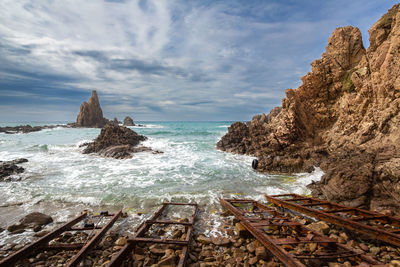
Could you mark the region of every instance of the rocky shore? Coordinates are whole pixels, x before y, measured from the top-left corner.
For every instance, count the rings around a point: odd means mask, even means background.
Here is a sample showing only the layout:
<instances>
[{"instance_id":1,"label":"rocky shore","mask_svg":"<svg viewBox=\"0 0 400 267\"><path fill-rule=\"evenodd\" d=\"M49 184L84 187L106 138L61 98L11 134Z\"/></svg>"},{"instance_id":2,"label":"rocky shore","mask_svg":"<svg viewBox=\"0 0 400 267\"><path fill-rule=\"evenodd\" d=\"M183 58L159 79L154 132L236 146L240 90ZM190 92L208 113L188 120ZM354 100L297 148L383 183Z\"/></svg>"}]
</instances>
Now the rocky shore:
<instances>
[{"instance_id":1,"label":"rocky shore","mask_svg":"<svg viewBox=\"0 0 400 267\"><path fill-rule=\"evenodd\" d=\"M225 266L254 266L273 267L284 266L273 255L245 230L237 220L228 211L220 211L216 213L219 225L217 230L218 234L212 235L207 234L205 230L211 223L200 219L207 215L203 210L198 215L198 219L195 225L195 231L190 245L188 267ZM307 218L290 213L286 213L286 215L312 229L335 239L340 243L359 251L391 266L397 266L400 262L400 249L374 241L324 222L317 222ZM172 267L176 266L182 251L180 246L155 244L153 245L139 245L125 262L124 266ZM89 254L81 266L106 266L110 260L127 242L126 228L121 225L114 227ZM43 252L19 262L16 266L64 266L77 251L52 251ZM79 232L73 233L67 232L52 242L53 244L62 243L72 244L85 242L92 233L88 232ZM168 226L162 229L155 229L158 235L167 234L174 239L183 240L185 236L182 229L176 229ZM339 261L313 262L313 266L328 266L332 267L349 266L355 266L349 261L345 259ZM0 259L23 247L17 244L9 244L0 248ZM319 248L312 243L308 243L295 249L312 253ZM47 233L51 229L47 228L34 234L38 238ZM277 230L271 227L270 234L278 234ZM127 215L125 214L120 221L127 220Z\"/></svg>"},{"instance_id":2,"label":"rocky shore","mask_svg":"<svg viewBox=\"0 0 400 267\"><path fill-rule=\"evenodd\" d=\"M257 170L263 172L291 173L309 171L318 165L325 173L320 182L315 183L310 186L313 196L319 197L347 205L377 210L389 209L396 213L400 213L400 115L400 53L398 48L400 43L400 5L395 5L377 22L370 29L370 45L368 49L364 48L359 28L349 26L336 29L329 39L326 49L321 58L311 63L312 71L302 78L302 85L296 89L287 89L281 107L274 108L268 115L257 115L248 123L237 122L230 126L228 132L217 144L218 149L229 152L252 155L258 158L259 162Z\"/></svg>"}]
</instances>

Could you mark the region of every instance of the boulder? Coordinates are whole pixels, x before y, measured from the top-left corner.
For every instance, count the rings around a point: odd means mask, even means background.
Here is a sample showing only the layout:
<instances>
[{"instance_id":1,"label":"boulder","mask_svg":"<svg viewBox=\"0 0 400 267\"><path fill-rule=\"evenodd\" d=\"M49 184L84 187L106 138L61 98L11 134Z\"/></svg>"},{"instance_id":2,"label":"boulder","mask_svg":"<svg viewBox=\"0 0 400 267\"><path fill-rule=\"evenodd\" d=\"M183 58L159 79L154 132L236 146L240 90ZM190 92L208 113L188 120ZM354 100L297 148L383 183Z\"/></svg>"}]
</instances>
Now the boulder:
<instances>
[{"instance_id":1,"label":"boulder","mask_svg":"<svg viewBox=\"0 0 400 267\"><path fill-rule=\"evenodd\" d=\"M25 225L36 226L40 226L48 224L52 222L53 222L53 220L51 216L38 212L33 212L31 213L30 213L20 220L20 223Z\"/></svg>"},{"instance_id":2,"label":"boulder","mask_svg":"<svg viewBox=\"0 0 400 267\"><path fill-rule=\"evenodd\" d=\"M95 127L100 128L104 126L108 121L108 120L103 117L103 113L100 104L97 94L97 93L94 89L90 98L88 102L84 102L80 107L80 111L77 117L76 124L77 127Z\"/></svg>"},{"instance_id":3,"label":"boulder","mask_svg":"<svg viewBox=\"0 0 400 267\"><path fill-rule=\"evenodd\" d=\"M262 172L284 173L308 172L318 165L325 173L321 181L309 185L314 196L347 205L378 210L390 210L400 215L400 132L400 55L397 48L400 41L400 4L396 4L377 22L370 29L370 45L368 49L364 48L360 29L350 26L337 28L329 39L326 49L321 58L311 62L312 70L302 78L302 85L295 89L286 89L286 96L282 101L282 106L274 109L267 115L255 115L249 123L236 122L229 127L228 132L217 144L217 149L228 152L251 155L258 158L257 170Z\"/></svg>"},{"instance_id":4,"label":"boulder","mask_svg":"<svg viewBox=\"0 0 400 267\"><path fill-rule=\"evenodd\" d=\"M25 169L24 168L17 165L18 164L24 163L28 161L28 160L24 158L19 158L21 159L18 159L10 161L3 161L5 162L0 161L0 181L9 176L12 175L24 172Z\"/></svg>"},{"instance_id":5,"label":"boulder","mask_svg":"<svg viewBox=\"0 0 400 267\"><path fill-rule=\"evenodd\" d=\"M125 118L123 124L125 126L135 126L135 124L132 119L132 118L128 116L126 117Z\"/></svg>"}]
</instances>

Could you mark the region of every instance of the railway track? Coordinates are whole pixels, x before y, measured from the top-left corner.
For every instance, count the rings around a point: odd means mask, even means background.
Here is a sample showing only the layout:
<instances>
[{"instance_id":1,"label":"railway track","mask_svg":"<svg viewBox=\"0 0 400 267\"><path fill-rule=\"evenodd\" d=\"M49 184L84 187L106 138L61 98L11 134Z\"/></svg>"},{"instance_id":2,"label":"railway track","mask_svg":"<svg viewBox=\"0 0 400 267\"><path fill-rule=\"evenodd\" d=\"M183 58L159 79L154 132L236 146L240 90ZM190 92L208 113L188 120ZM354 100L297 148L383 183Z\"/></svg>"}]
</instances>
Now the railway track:
<instances>
[{"instance_id":1,"label":"railway track","mask_svg":"<svg viewBox=\"0 0 400 267\"><path fill-rule=\"evenodd\" d=\"M400 220L394 217L371 211L355 208L353 208L322 200L310 197L307 197L295 194L282 194L280 195L265 195L266 199L270 202L281 208L293 210L307 215L342 227L355 232L363 234L373 239L380 240L399 247L400 245Z\"/></svg>"},{"instance_id":2,"label":"railway track","mask_svg":"<svg viewBox=\"0 0 400 267\"><path fill-rule=\"evenodd\" d=\"M56 250L78 250L76 254L67 262L65 266L70 267L77 266L85 257L91 249L93 249L105 234L113 225L121 215L122 211L121 210L114 215L103 212L97 216L89 216L86 212L59 227L32 243L26 246L5 258L0 261L0 267L7 267L12 266L16 263L28 257L43 251ZM56 238L61 236L64 232L78 232L81 231L91 231L85 242L79 243L52 243ZM86 223L81 227L75 226L87 219L91 219L93 221L97 221L97 223ZM106 224L98 225L104 218L110 218Z\"/></svg>"},{"instance_id":3,"label":"railway track","mask_svg":"<svg viewBox=\"0 0 400 267\"><path fill-rule=\"evenodd\" d=\"M311 266L322 266L331 261L336 261L342 263L347 261L353 265L368 264L367 266L384 266L383 264L359 251L338 243L337 240L318 233L297 222L291 220L278 210L278 209L264 205L256 201L249 199L220 199L221 204L231 212L250 233L286 266L294 266L298 267Z\"/></svg>"}]
</instances>

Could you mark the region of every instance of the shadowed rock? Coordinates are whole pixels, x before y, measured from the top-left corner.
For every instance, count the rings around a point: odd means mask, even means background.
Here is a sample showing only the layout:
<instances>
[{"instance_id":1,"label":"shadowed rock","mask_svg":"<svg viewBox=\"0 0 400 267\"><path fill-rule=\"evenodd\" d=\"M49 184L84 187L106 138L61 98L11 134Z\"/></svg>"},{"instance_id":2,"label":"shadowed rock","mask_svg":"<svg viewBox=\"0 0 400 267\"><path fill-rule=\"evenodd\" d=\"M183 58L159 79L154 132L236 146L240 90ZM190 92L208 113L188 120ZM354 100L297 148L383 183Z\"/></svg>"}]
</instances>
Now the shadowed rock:
<instances>
[{"instance_id":1,"label":"shadowed rock","mask_svg":"<svg viewBox=\"0 0 400 267\"><path fill-rule=\"evenodd\" d=\"M91 97L88 102L84 102L80 107L80 111L77 117L76 124L77 127L95 127L100 128L107 124L108 120L103 117L103 113L100 104L97 94L98 93L94 90L93 89Z\"/></svg>"},{"instance_id":2,"label":"shadowed rock","mask_svg":"<svg viewBox=\"0 0 400 267\"><path fill-rule=\"evenodd\" d=\"M21 158L16 160L1 162L0 160L0 181L7 177L11 175L20 173L24 172L25 169L24 168L17 165L18 164L24 163L28 161L27 159Z\"/></svg>"},{"instance_id":3,"label":"shadowed rock","mask_svg":"<svg viewBox=\"0 0 400 267\"><path fill-rule=\"evenodd\" d=\"M126 117L125 117L123 125L126 126L135 126L135 124L132 119L132 118L128 116Z\"/></svg>"},{"instance_id":4,"label":"shadowed rock","mask_svg":"<svg viewBox=\"0 0 400 267\"><path fill-rule=\"evenodd\" d=\"M111 124L107 124L101 131L100 135L91 143L84 144L86 147L83 152L84 154L93 153L106 157L111 157L119 159L128 158L132 158L132 153L148 151L152 151L154 153L162 153L158 151L154 151L150 148L142 146L139 146L139 143L147 139L147 137L138 134L132 130L128 128Z\"/></svg>"}]
</instances>

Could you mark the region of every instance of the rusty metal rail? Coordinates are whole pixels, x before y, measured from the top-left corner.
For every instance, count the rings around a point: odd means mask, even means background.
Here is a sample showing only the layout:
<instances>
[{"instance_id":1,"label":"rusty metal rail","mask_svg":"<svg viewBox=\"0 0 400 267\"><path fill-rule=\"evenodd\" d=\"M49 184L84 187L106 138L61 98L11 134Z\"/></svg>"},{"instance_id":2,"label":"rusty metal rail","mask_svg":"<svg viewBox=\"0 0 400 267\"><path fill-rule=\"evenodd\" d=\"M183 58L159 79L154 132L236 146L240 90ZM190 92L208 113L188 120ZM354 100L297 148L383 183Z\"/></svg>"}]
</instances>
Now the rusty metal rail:
<instances>
[{"instance_id":1,"label":"rusty metal rail","mask_svg":"<svg viewBox=\"0 0 400 267\"><path fill-rule=\"evenodd\" d=\"M123 262L138 243L149 243L170 244L182 246L182 255L177 266L178 267L185 267L188 256L189 245L193 230L195 219L197 213L198 205L194 203L183 203L165 202L157 212L148 220L142 223L138 228L136 232L133 237L129 238L127 244L113 257L107 267L113 267L122 266ZM181 225L185 226L186 235L185 240L164 239L160 238L151 238L145 237L146 234L151 227L151 226L156 224L165 225ZM166 210L167 210L168 206L193 206L193 211L191 216L187 222L182 222L170 220L162 220L160 219Z\"/></svg>"},{"instance_id":2,"label":"rusty metal rail","mask_svg":"<svg viewBox=\"0 0 400 267\"><path fill-rule=\"evenodd\" d=\"M345 228L349 230L364 234L371 238L380 240L396 246L400 246L400 219L375 212L361 209L348 207L323 200L294 194L283 194L281 195L265 195L268 201L273 203L279 207L296 211Z\"/></svg>"},{"instance_id":3,"label":"rusty metal rail","mask_svg":"<svg viewBox=\"0 0 400 267\"><path fill-rule=\"evenodd\" d=\"M77 254L64 266L70 267L77 266L88 252L97 244L107 231L115 222L121 214L121 210L114 215L104 214L103 217L112 217L104 226L100 227L99 226L74 228L73 226L87 218L89 214L84 213L61 226L37 240L0 261L0 267L7 267L12 266L17 262L26 258L38 251L59 250L79 250ZM87 243L63 244L48 244L51 241L65 232L74 231L96 230L97 229L102 229L94 235Z\"/></svg>"},{"instance_id":4,"label":"rusty metal rail","mask_svg":"<svg viewBox=\"0 0 400 267\"><path fill-rule=\"evenodd\" d=\"M291 221L276 209L262 204L256 201L247 199L220 199L221 204L235 215L243 226L261 243L286 266L292 266L299 267L321 265L332 259L350 260L357 264L366 263L376 265L382 264L372 258L339 243L335 240L318 233L310 229L299 223ZM294 249L306 246L309 242L315 245L315 251L298 250Z\"/></svg>"}]
</instances>

